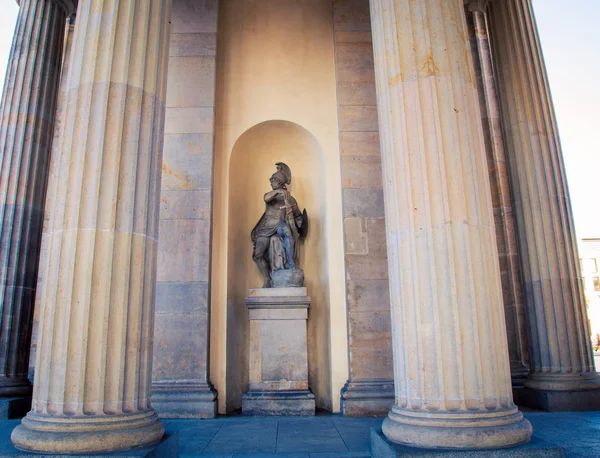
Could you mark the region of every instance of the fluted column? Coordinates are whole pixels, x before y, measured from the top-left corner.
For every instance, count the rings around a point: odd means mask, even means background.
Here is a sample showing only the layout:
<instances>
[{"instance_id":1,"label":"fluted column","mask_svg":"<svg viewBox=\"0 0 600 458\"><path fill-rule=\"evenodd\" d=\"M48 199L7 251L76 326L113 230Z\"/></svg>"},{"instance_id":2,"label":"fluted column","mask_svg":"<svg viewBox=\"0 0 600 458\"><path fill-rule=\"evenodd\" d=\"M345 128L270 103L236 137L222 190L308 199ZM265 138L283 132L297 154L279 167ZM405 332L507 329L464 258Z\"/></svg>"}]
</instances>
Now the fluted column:
<instances>
[{"instance_id":1,"label":"fluted column","mask_svg":"<svg viewBox=\"0 0 600 458\"><path fill-rule=\"evenodd\" d=\"M508 174L505 148L502 129L500 109L495 81L487 28L486 9L489 0L467 0L467 25L469 30L482 119L484 138L491 188L502 286L504 307L507 328L508 346L513 386L522 386L524 379L529 372L529 361L525 312L515 225Z\"/></svg>"},{"instance_id":2,"label":"fluted column","mask_svg":"<svg viewBox=\"0 0 600 458\"><path fill-rule=\"evenodd\" d=\"M73 11L75 2L67 0L21 0L0 109L0 347L0 397L12 397L32 394L28 377L30 342L40 246L50 151L62 57L63 39L67 15Z\"/></svg>"},{"instance_id":3,"label":"fluted column","mask_svg":"<svg viewBox=\"0 0 600 458\"><path fill-rule=\"evenodd\" d=\"M515 210L522 267L530 346L531 370L523 385L536 390L565 391L597 390L600 386L600 376L595 372L581 279L573 221L560 143L535 21L530 0L505 0L491 3L489 12L498 81L500 89L510 173L513 186ZM600 395L592 402L592 393L587 393L581 400L592 408L600 406Z\"/></svg>"},{"instance_id":4,"label":"fluted column","mask_svg":"<svg viewBox=\"0 0 600 458\"><path fill-rule=\"evenodd\" d=\"M385 197L396 401L383 424L383 432L392 441L422 447L475 448L508 446L528 441L532 428L513 404L494 224L481 122L462 0L371 0L371 9Z\"/></svg>"},{"instance_id":5,"label":"fluted column","mask_svg":"<svg viewBox=\"0 0 600 458\"><path fill-rule=\"evenodd\" d=\"M43 452L100 452L143 445L160 440L165 429L150 404L150 394L158 212L164 117L164 104L171 0L89 0L79 5L67 85L68 92L63 130L59 139L62 153L58 167L54 201L48 204L53 211L49 221L50 237L42 296L32 409L12 434L12 441L18 448Z\"/></svg>"}]
</instances>

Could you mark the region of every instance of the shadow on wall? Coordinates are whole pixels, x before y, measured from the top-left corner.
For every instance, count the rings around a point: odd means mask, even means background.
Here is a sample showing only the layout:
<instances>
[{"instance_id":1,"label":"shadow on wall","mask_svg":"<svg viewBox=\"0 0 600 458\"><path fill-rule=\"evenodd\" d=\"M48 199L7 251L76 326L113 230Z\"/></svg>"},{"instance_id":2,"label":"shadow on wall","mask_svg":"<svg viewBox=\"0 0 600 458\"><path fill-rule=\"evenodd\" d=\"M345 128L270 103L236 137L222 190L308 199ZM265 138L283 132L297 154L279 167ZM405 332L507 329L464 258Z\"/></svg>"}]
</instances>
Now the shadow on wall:
<instances>
[{"instance_id":1,"label":"shadow on wall","mask_svg":"<svg viewBox=\"0 0 600 458\"><path fill-rule=\"evenodd\" d=\"M306 207L309 218L309 232L299 251L299 263L305 274L305 284L312 299L308 322L309 385L316 397L317 407L330 408L330 355L328 286L325 231L324 225L326 208L323 156L321 146L311 133L297 124L281 120L272 120L255 125L240 136L233 147L229 166L228 259L227 300L227 411L241 407L241 397L247 389L248 379L248 355L247 348L249 323L245 299L249 288L258 288L262 286L262 279L252 257L252 246L250 232L265 210L264 194L270 190L269 178L275 171L275 162L285 162L292 170L292 183L288 188L297 200L301 210Z\"/></svg>"}]
</instances>

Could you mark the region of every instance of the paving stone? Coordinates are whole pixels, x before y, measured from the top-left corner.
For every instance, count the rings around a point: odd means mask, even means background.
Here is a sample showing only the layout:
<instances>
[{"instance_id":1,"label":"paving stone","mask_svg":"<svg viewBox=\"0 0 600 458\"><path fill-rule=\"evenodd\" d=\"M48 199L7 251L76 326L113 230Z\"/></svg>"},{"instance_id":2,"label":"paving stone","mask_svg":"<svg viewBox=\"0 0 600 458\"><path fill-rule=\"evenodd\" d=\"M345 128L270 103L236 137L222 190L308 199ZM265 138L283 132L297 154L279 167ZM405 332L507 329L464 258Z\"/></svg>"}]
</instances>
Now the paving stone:
<instances>
[{"instance_id":1,"label":"paving stone","mask_svg":"<svg viewBox=\"0 0 600 458\"><path fill-rule=\"evenodd\" d=\"M275 453L276 449L277 431L277 420L268 418L255 418L240 422L225 422L222 427L208 445L203 453Z\"/></svg>"},{"instance_id":2,"label":"paving stone","mask_svg":"<svg viewBox=\"0 0 600 458\"><path fill-rule=\"evenodd\" d=\"M342 417L333 419L333 422L341 437L349 450L358 453L370 450L370 438L365 434L365 430L381 426L383 418L357 418Z\"/></svg>"},{"instance_id":3,"label":"paving stone","mask_svg":"<svg viewBox=\"0 0 600 458\"><path fill-rule=\"evenodd\" d=\"M334 424L330 420L324 421L302 422L301 420L297 422L289 421L283 421L279 424L277 444L277 453L286 452L347 452L348 450L337 430Z\"/></svg>"}]
</instances>

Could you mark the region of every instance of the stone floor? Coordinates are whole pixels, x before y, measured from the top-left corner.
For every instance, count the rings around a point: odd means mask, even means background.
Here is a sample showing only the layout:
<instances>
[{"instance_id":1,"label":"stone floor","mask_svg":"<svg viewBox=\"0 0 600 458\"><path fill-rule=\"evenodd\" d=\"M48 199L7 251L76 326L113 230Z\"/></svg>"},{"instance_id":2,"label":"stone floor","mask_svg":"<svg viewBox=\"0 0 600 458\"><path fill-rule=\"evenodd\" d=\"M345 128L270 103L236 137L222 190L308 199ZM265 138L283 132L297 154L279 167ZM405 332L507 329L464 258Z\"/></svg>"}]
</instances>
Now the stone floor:
<instances>
[{"instance_id":1,"label":"stone floor","mask_svg":"<svg viewBox=\"0 0 600 458\"><path fill-rule=\"evenodd\" d=\"M206 457L284 458L339 457L369 457L369 428L380 426L382 418L356 418L333 415L321 415L313 417L224 417L211 420L165 420L167 431L178 431L180 456L184 458L197 456ZM524 414L532 423L536 440L551 443L566 449L568 457L600 457L600 412L573 412L551 413L528 411ZM0 456L8 457L19 454L10 443L10 433L19 420L0 421Z\"/></svg>"}]
</instances>

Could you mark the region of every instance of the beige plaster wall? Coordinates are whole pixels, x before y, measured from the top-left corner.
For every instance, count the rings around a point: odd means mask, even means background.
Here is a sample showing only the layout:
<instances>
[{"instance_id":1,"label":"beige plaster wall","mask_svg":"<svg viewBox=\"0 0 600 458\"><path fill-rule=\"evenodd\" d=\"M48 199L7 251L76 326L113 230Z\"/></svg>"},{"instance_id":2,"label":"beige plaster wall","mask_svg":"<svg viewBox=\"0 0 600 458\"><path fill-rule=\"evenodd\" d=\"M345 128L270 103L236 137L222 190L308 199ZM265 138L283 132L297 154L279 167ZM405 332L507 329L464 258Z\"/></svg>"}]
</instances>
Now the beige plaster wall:
<instances>
[{"instance_id":1,"label":"beige plaster wall","mask_svg":"<svg viewBox=\"0 0 600 458\"><path fill-rule=\"evenodd\" d=\"M311 237L321 239L310 248L315 252L315 264L307 263L307 246L301 256L309 287L308 294L314 297L309 328L310 385L316 397L318 407L339 411L339 392L347 378L348 371L341 187L332 10L332 0L223 0L220 5L219 18L215 136L213 255L212 259L210 376L219 393L219 412L238 409L245 386L239 375L248 368L245 359L245 326L247 316L240 302L248 285L261 286L256 267L249 265L252 247L249 232L262 213L262 195L269 189L268 180L276 160L287 162L295 175L292 190L302 206L306 206L315 224L311 229ZM289 123L265 124L254 129L266 129L260 135L242 136L246 131L266 121L285 121ZM236 255L243 258L248 268L236 269L230 265ZM244 198L249 206L247 214L230 204ZM240 181L244 175L253 177L252 185Z\"/></svg>"}]
</instances>

